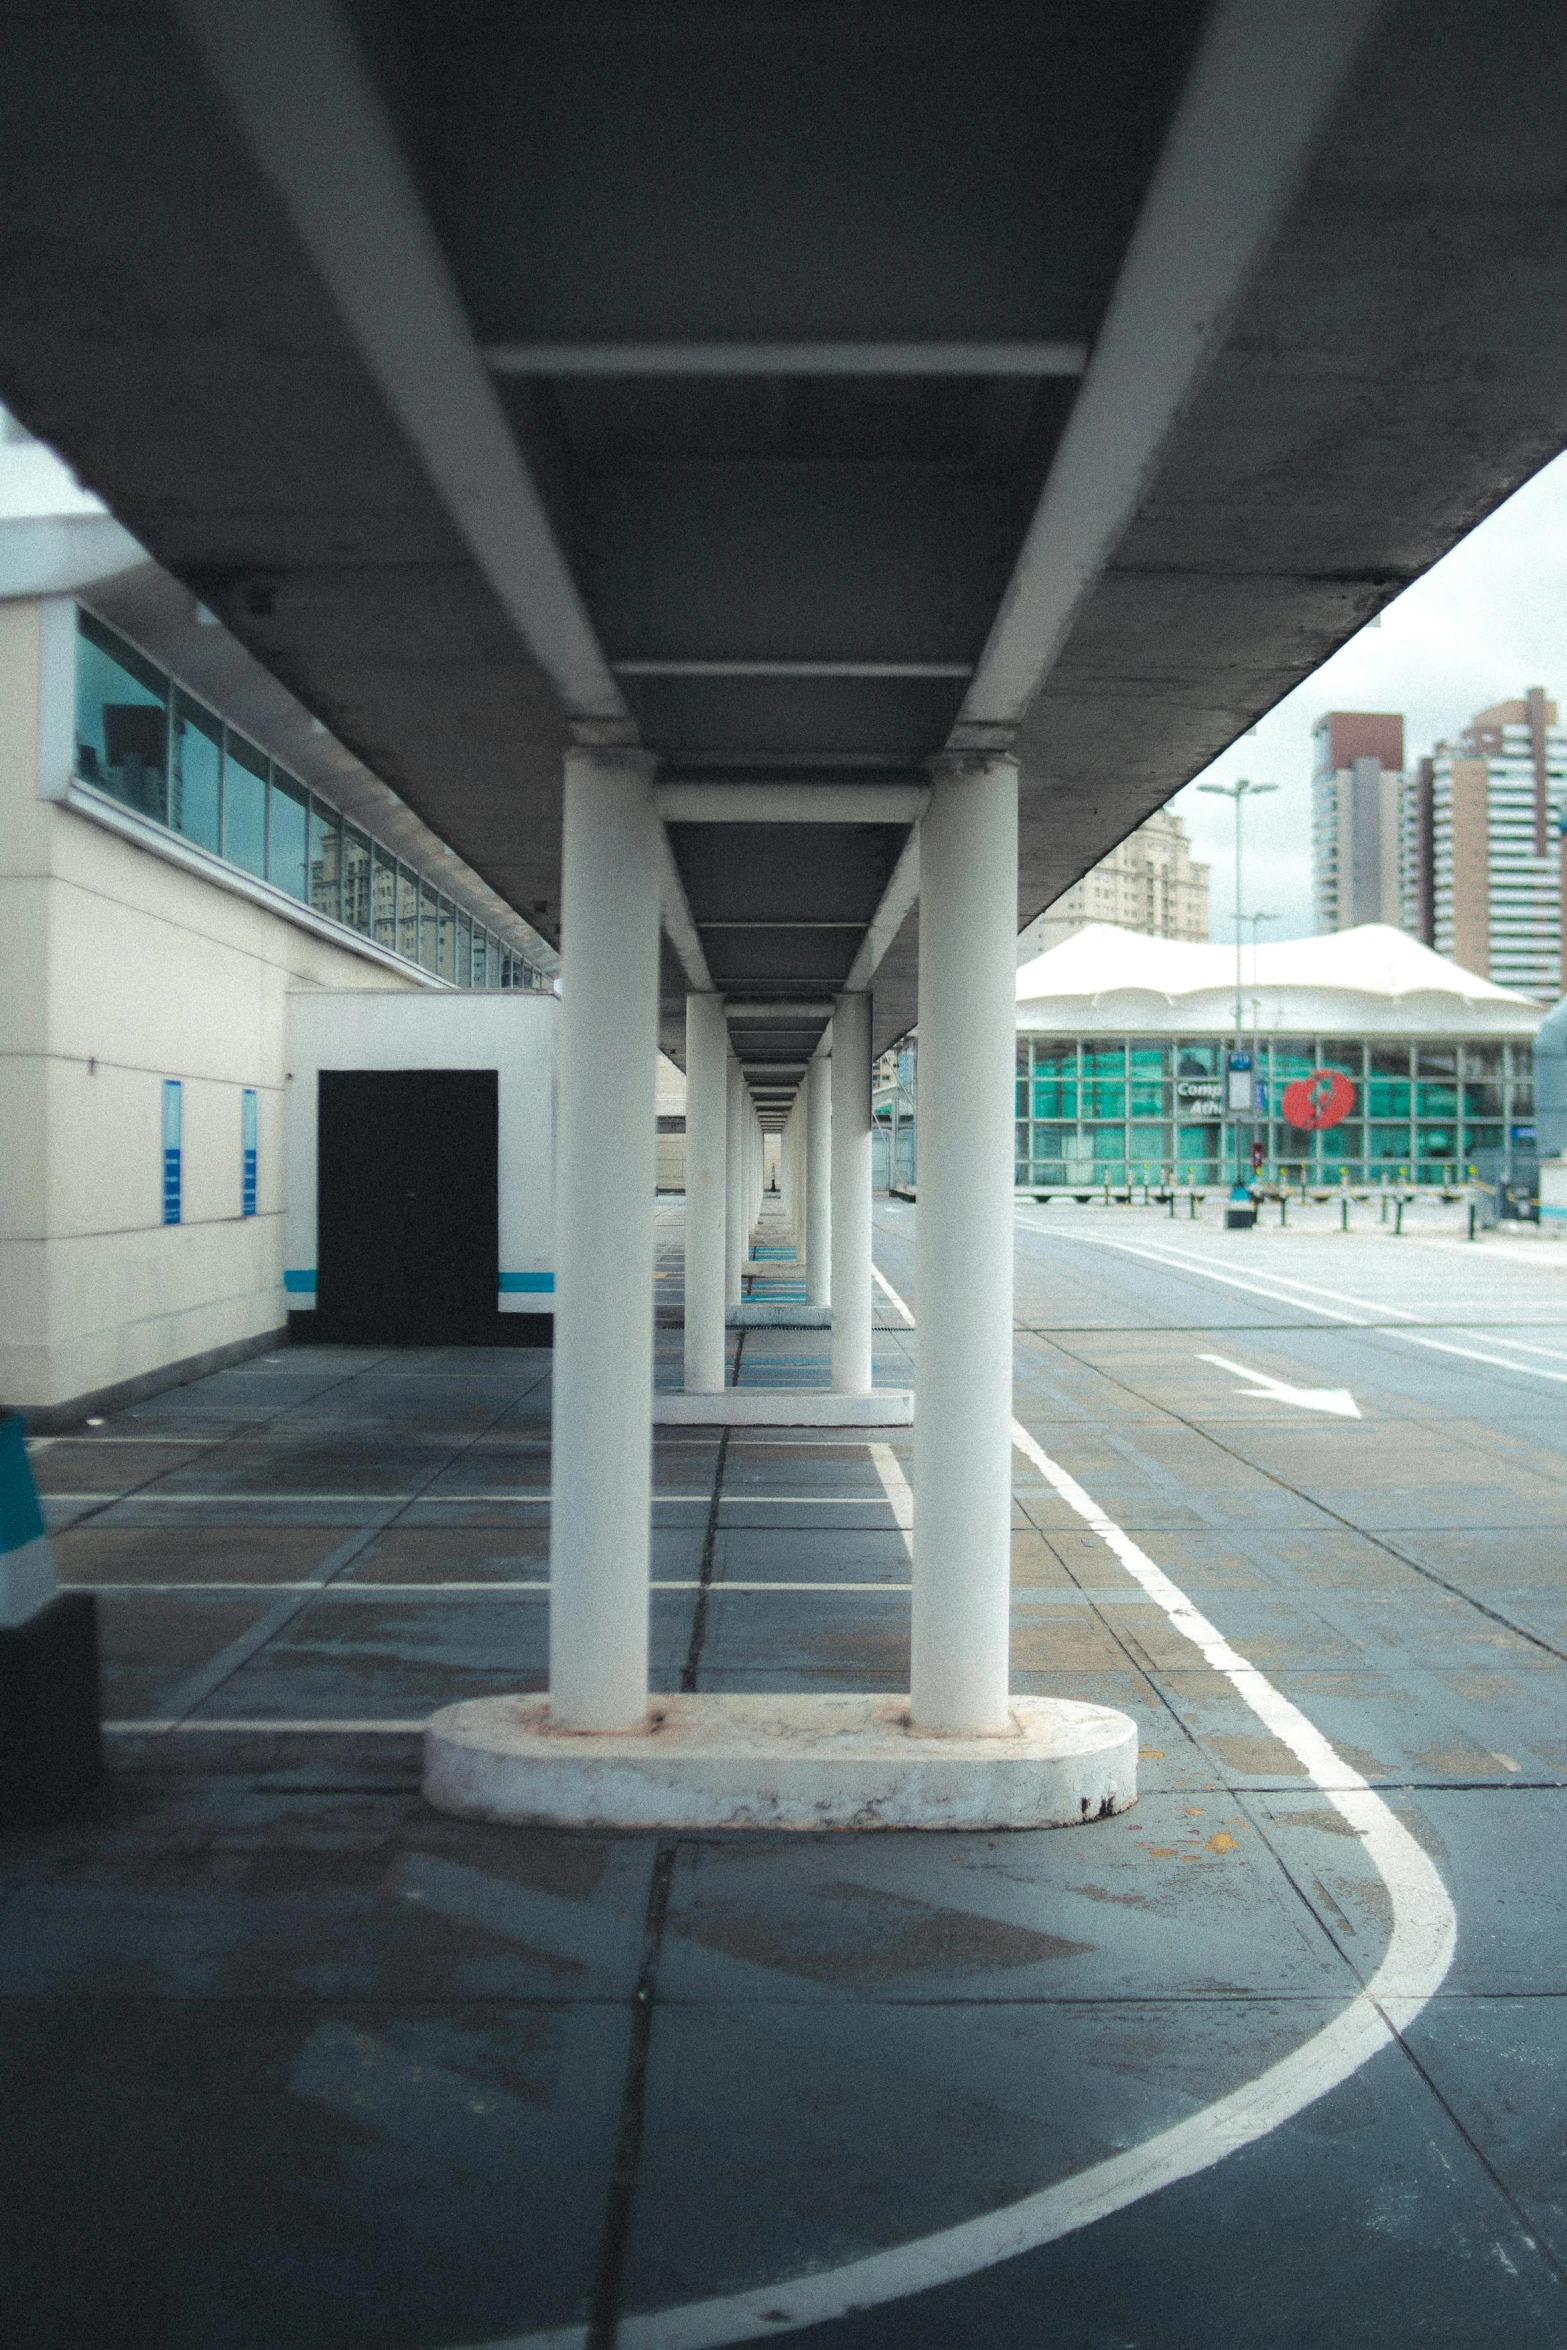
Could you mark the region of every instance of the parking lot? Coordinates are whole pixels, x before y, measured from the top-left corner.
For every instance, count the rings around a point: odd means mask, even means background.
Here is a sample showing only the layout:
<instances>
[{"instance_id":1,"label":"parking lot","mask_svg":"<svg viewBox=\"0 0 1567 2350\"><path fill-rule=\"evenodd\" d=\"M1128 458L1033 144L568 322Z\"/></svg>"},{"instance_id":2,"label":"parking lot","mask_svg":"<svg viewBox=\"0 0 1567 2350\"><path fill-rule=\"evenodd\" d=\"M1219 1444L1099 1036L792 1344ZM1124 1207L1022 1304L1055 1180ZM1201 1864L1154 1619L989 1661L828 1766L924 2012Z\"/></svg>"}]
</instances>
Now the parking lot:
<instances>
[{"instance_id":1,"label":"parking lot","mask_svg":"<svg viewBox=\"0 0 1567 2350\"><path fill-rule=\"evenodd\" d=\"M1013 1546L1015 1687L1112 1702L1139 1721L1142 1794L1131 1814L1083 1829L1024 1835L590 1836L456 1823L418 1796L419 1723L454 1697L542 1687L547 1619L548 1353L279 1351L34 1449L63 1577L101 1595L111 1783L70 1827L8 1842L0 1920L10 2338L18 2344L698 2345L788 2334L825 2345L1120 2345L1557 2344L1565 2335L1563 1846L1567 1843L1567 1255L1529 1238L1174 1225L1158 1209L1023 1208L1018 1220ZM909 1433L657 1431L653 1616L655 1686L739 1690L907 1687ZM907 1385L917 1356L916 1207L879 1208L877 1379ZM819 1380L827 1333L754 1329L730 1338L742 1381ZM659 1304L667 1376L678 1352L679 1212L663 1211Z\"/></svg>"}]
</instances>

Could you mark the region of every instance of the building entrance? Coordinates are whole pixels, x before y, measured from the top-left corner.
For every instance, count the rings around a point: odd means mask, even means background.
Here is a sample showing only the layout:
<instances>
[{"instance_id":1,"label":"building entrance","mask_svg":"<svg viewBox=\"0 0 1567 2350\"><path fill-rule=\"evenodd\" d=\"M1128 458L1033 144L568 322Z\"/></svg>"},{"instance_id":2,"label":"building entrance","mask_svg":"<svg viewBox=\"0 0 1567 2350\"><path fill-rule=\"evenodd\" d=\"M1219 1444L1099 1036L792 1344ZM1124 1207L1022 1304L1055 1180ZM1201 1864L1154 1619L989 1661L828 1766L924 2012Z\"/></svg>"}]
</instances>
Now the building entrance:
<instances>
[{"instance_id":1,"label":"building entrance","mask_svg":"<svg viewBox=\"0 0 1567 2350\"><path fill-rule=\"evenodd\" d=\"M318 1301L311 1338L338 1343L420 1345L505 1343L513 1333L498 1329L498 1090L495 1070L320 1071L318 1110Z\"/></svg>"}]
</instances>

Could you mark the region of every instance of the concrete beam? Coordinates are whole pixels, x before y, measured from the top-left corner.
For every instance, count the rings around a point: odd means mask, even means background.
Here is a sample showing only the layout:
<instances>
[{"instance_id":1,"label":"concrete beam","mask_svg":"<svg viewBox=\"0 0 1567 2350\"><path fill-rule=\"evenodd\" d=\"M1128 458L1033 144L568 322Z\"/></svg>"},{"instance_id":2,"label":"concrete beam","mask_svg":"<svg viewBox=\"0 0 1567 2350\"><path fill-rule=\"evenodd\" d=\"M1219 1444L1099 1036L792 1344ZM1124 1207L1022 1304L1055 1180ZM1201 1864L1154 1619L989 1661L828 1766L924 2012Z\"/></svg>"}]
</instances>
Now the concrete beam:
<instances>
[{"instance_id":1,"label":"concrete beam","mask_svg":"<svg viewBox=\"0 0 1567 2350\"><path fill-rule=\"evenodd\" d=\"M343 13L329 0L176 0L177 12L228 104L254 159L279 196L353 341L504 610L591 741L635 743L636 728L600 647L470 330L467 316L384 107Z\"/></svg>"},{"instance_id":2,"label":"concrete beam","mask_svg":"<svg viewBox=\"0 0 1567 2350\"><path fill-rule=\"evenodd\" d=\"M866 991L882 959L894 941L919 897L920 837L918 826L912 829L887 884L883 897L860 945L845 982L845 993Z\"/></svg>"},{"instance_id":3,"label":"concrete beam","mask_svg":"<svg viewBox=\"0 0 1567 2350\"><path fill-rule=\"evenodd\" d=\"M973 664L959 661L833 660L752 660L628 658L613 663L616 676L634 678L718 679L848 679L852 680L963 679L972 676Z\"/></svg>"},{"instance_id":4,"label":"concrete beam","mask_svg":"<svg viewBox=\"0 0 1567 2350\"><path fill-rule=\"evenodd\" d=\"M929 802L929 787L906 784L849 783L734 784L716 781L712 783L681 783L660 785L655 799L663 822L831 824L915 823Z\"/></svg>"},{"instance_id":5,"label":"concrete beam","mask_svg":"<svg viewBox=\"0 0 1567 2350\"><path fill-rule=\"evenodd\" d=\"M1144 496L1167 440L1224 340L1249 282L1275 239L1363 41L1381 14L1385 0L1302 0L1286 9L1273 0L1225 0L1214 10L1120 272L1098 340L1017 562L950 738L953 749L1005 749L1052 668L1076 617Z\"/></svg>"},{"instance_id":6,"label":"concrete beam","mask_svg":"<svg viewBox=\"0 0 1567 2350\"><path fill-rule=\"evenodd\" d=\"M1088 365L1087 345L1071 341L945 342L821 342L704 342L496 343L484 347L484 362L497 376L893 376L1075 377Z\"/></svg>"},{"instance_id":7,"label":"concrete beam","mask_svg":"<svg viewBox=\"0 0 1567 2350\"><path fill-rule=\"evenodd\" d=\"M692 992L703 994L714 992L711 976L676 861L666 832L661 823L656 834L659 863L661 925L676 953Z\"/></svg>"}]
</instances>

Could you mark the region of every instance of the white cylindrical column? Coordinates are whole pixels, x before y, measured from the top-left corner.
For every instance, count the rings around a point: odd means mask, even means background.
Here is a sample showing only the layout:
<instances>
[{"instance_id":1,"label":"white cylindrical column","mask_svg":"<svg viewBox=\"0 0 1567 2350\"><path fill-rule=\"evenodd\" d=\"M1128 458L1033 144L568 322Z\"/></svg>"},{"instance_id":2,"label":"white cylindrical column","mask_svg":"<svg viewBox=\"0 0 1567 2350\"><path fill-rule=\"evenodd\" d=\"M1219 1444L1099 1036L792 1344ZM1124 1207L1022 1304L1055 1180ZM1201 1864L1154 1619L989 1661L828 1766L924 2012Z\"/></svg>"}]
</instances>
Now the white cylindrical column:
<instances>
[{"instance_id":1,"label":"white cylindrical column","mask_svg":"<svg viewBox=\"0 0 1567 2350\"><path fill-rule=\"evenodd\" d=\"M727 1183L726 1301L731 1309L740 1306L743 1296L743 1269L746 1259L747 1234L744 1202L743 1149L743 1078L738 1062L731 1053L727 1060L727 1141L726 1145Z\"/></svg>"},{"instance_id":2,"label":"white cylindrical column","mask_svg":"<svg viewBox=\"0 0 1567 2350\"><path fill-rule=\"evenodd\" d=\"M830 1064L820 1054L809 1063L805 1084L806 1208L805 1252L806 1258L806 1303L816 1307L829 1306L832 1300L831 1233L831 1119Z\"/></svg>"},{"instance_id":3,"label":"white cylindrical column","mask_svg":"<svg viewBox=\"0 0 1567 2350\"><path fill-rule=\"evenodd\" d=\"M870 996L862 992L838 997L832 1020L831 1097L831 1207L832 1389L839 1394L868 1395L872 1385L872 1170Z\"/></svg>"},{"instance_id":4,"label":"white cylindrical column","mask_svg":"<svg viewBox=\"0 0 1567 2350\"><path fill-rule=\"evenodd\" d=\"M692 992L686 1001L686 1176L684 1385L688 1392L717 1393L725 1386L725 1329L727 1278L728 1039L722 997Z\"/></svg>"},{"instance_id":5,"label":"white cylindrical column","mask_svg":"<svg viewBox=\"0 0 1567 2350\"><path fill-rule=\"evenodd\" d=\"M622 1731L644 1726L647 1710L650 1506L659 890L658 828L652 789L654 762L642 753L571 750L565 758L561 998L558 1035L555 1224L557 1290L553 1383L550 1647L550 1713L555 1724L577 1731Z\"/></svg>"},{"instance_id":6,"label":"white cylindrical column","mask_svg":"<svg viewBox=\"0 0 1567 2350\"><path fill-rule=\"evenodd\" d=\"M782 1206L786 1228L797 1249L802 1245L802 1228L799 1211L799 1160L798 1156L800 1105L798 1094L790 1106L782 1140Z\"/></svg>"},{"instance_id":7,"label":"white cylindrical column","mask_svg":"<svg viewBox=\"0 0 1567 2350\"><path fill-rule=\"evenodd\" d=\"M918 1732L988 1734L1007 1728L1013 1279L1014 1083L1016 1026L1017 769L1009 758L954 758L934 763L932 799L922 823L919 971L919 1165L917 1238L918 1360L914 1443L912 1721Z\"/></svg>"}]
</instances>

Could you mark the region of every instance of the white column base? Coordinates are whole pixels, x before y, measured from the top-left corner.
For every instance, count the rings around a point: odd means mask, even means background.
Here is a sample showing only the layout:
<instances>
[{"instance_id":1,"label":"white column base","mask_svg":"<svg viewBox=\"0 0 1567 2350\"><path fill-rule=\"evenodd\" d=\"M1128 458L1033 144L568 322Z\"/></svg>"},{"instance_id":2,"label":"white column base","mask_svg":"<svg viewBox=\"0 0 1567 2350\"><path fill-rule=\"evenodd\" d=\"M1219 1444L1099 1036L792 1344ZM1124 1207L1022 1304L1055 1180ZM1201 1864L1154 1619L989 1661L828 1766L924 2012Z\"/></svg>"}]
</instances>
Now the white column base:
<instances>
[{"instance_id":1,"label":"white column base","mask_svg":"<svg viewBox=\"0 0 1567 2350\"><path fill-rule=\"evenodd\" d=\"M833 1310L831 1306L814 1306L803 1304L770 1305L765 1303L747 1302L729 1312L726 1318L728 1328L810 1328L831 1329Z\"/></svg>"},{"instance_id":2,"label":"white column base","mask_svg":"<svg viewBox=\"0 0 1567 2350\"><path fill-rule=\"evenodd\" d=\"M435 1807L458 1816L508 1823L632 1829L1031 1829L1082 1824L1121 1812L1135 1802L1138 1730L1131 1718L1103 1706L1014 1696L1007 1731L992 1737L928 1737L911 1732L906 1696L670 1696L655 1697L646 1733L581 1734L551 1729L544 1695L469 1700L436 1713L426 1726L424 1794Z\"/></svg>"},{"instance_id":3,"label":"white column base","mask_svg":"<svg viewBox=\"0 0 1567 2350\"><path fill-rule=\"evenodd\" d=\"M694 1425L840 1427L909 1426L914 1420L912 1391L886 1389L859 1396L840 1395L828 1389L728 1388L712 1394L660 1389L653 1394L654 1425Z\"/></svg>"}]
</instances>

